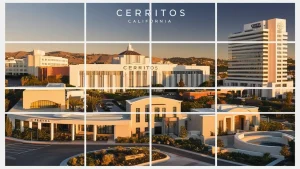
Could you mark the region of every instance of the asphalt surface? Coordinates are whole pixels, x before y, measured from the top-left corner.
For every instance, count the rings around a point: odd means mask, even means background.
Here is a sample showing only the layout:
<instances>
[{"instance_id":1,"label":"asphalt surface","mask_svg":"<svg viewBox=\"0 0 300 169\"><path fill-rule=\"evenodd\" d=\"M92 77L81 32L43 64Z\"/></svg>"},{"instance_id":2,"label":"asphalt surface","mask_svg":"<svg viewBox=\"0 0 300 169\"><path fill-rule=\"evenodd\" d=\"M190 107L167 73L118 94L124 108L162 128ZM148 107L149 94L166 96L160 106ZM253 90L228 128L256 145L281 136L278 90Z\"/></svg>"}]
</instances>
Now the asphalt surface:
<instances>
[{"instance_id":1,"label":"asphalt surface","mask_svg":"<svg viewBox=\"0 0 300 169\"><path fill-rule=\"evenodd\" d=\"M5 165L8 166L59 166L61 162L65 159L77 154L84 153L84 145L61 145L39 144L29 144L6 140L5 143L5 150L6 154Z\"/></svg>"},{"instance_id":2,"label":"asphalt surface","mask_svg":"<svg viewBox=\"0 0 300 169\"><path fill-rule=\"evenodd\" d=\"M124 112L124 110L120 109L115 103L114 105L110 111L111 112ZM99 104L96 105L97 112L106 112L103 108L99 106Z\"/></svg>"},{"instance_id":3,"label":"asphalt surface","mask_svg":"<svg viewBox=\"0 0 300 169\"><path fill-rule=\"evenodd\" d=\"M66 144L57 145L49 144L35 144L23 143L7 140L6 139L5 146L6 157L5 162L6 166L59 166L62 161L68 158L77 154L84 153L84 145ZM193 154L179 150L174 149L157 145L153 146L163 152L170 153L176 156L181 156L187 159L193 160L199 162L191 162L190 165L198 165L202 163L204 164L215 165L215 160L210 158ZM87 152L96 150L105 149L117 146L116 144L107 144L105 145L87 145ZM233 165L232 163L223 162L218 160L218 165L224 166ZM123 147L131 147L136 146L140 147L142 145L127 145Z\"/></svg>"}]
</instances>

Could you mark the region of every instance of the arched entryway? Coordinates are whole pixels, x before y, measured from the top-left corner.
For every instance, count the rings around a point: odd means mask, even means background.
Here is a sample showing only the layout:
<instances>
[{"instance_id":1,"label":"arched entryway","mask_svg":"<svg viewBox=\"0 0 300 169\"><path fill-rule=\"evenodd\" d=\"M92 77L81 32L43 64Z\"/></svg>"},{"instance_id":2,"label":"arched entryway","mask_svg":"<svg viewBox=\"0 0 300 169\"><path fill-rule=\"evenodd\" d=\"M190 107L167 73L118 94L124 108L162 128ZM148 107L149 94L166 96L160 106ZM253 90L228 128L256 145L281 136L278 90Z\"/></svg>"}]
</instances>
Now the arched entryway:
<instances>
[{"instance_id":1,"label":"arched entryway","mask_svg":"<svg viewBox=\"0 0 300 169\"><path fill-rule=\"evenodd\" d=\"M39 101L32 102L30 106L31 109L46 108L60 108L61 106L61 105L52 101L48 100L37 100Z\"/></svg>"}]
</instances>

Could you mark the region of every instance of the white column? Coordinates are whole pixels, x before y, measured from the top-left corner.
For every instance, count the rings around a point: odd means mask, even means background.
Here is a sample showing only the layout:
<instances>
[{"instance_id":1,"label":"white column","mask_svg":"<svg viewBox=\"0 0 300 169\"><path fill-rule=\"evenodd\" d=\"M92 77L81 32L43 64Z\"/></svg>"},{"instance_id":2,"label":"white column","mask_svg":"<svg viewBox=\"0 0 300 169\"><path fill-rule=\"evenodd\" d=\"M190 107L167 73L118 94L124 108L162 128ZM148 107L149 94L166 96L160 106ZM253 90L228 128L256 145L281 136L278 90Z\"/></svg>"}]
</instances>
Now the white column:
<instances>
[{"instance_id":1,"label":"white column","mask_svg":"<svg viewBox=\"0 0 300 169\"><path fill-rule=\"evenodd\" d=\"M53 141L54 139L54 123L51 123L50 130L50 140Z\"/></svg>"},{"instance_id":2,"label":"white column","mask_svg":"<svg viewBox=\"0 0 300 169\"><path fill-rule=\"evenodd\" d=\"M198 87L197 83L197 79L196 74L193 74L193 87ZM200 85L200 84L199 83L199 85Z\"/></svg>"},{"instance_id":3,"label":"white column","mask_svg":"<svg viewBox=\"0 0 300 169\"><path fill-rule=\"evenodd\" d=\"M171 87L176 87L175 76L173 73L171 76Z\"/></svg>"},{"instance_id":4,"label":"white column","mask_svg":"<svg viewBox=\"0 0 300 169\"><path fill-rule=\"evenodd\" d=\"M139 71L140 73L140 87L143 87L143 81L144 83L143 78L143 71Z\"/></svg>"},{"instance_id":5,"label":"white column","mask_svg":"<svg viewBox=\"0 0 300 169\"><path fill-rule=\"evenodd\" d=\"M235 132L235 117L232 117L232 124L231 128L232 132Z\"/></svg>"},{"instance_id":6,"label":"white column","mask_svg":"<svg viewBox=\"0 0 300 169\"><path fill-rule=\"evenodd\" d=\"M127 74L124 70L123 74L122 81L123 92L125 92L126 84L126 80Z\"/></svg>"},{"instance_id":7,"label":"white column","mask_svg":"<svg viewBox=\"0 0 300 169\"><path fill-rule=\"evenodd\" d=\"M170 87L169 80L169 74L166 74L166 78L164 79L166 86L164 87Z\"/></svg>"},{"instance_id":8,"label":"white column","mask_svg":"<svg viewBox=\"0 0 300 169\"><path fill-rule=\"evenodd\" d=\"M198 74L198 84L199 86L202 82L201 74Z\"/></svg>"},{"instance_id":9,"label":"white column","mask_svg":"<svg viewBox=\"0 0 300 169\"><path fill-rule=\"evenodd\" d=\"M75 134L78 134L79 125L76 124L75 130Z\"/></svg>"},{"instance_id":10,"label":"white column","mask_svg":"<svg viewBox=\"0 0 300 169\"><path fill-rule=\"evenodd\" d=\"M175 86L177 86L180 81L180 74L177 74L177 81L174 83L176 83Z\"/></svg>"},{"instance_id":11,"label":"white column","mask_svg":"<svg viewBox=\"0 0 300 169\"><path fill-rule=\"evenodd\" d=\"M162 72L157 71L156 76L156 83L159 84L160 84L160 73Z\"/></svg>"},{"instance_id":12,"label":"white column","mask_svg":"<svg viewBox=\"0 0 300 169\"><path fill-rule=\"evenodd\" d=\"M29 128L32 128L32 121L29 121Z\"/></svg>"},{"instance_id":13,"label":"white column","mask_svg":"<svg viewBox=\"0 0 300 169\"><path fill-rule=\"evenodd\" d=\"M104 75L103 78L103 87L105 88L109 87L107 86L108 82L108 75Z\"/></svg>"},{"instance_id":14,"label":"white column","mask_svg":"<svg viewBox=\"0 0 300 169\"><path fill-rule=\"evenodd\" d=\"M137 71L133 71L133 87L136 87L137 79Z\"/></svg>"},{"instance_id":15,"label":"white column","mask_svg":"<svg viewBox=\"0 0 300 169\"><path fill-rule=\"evenodd\" d=\"M76 140L75 139L75 124L72 124L72 141Z\"/></svg>"},{"instance_id":16,"label":"white column","mask_svg":"<svg viewBox=\"0 0 300 169\"><path fill-rule=\"evenodd\" d=\"M182 78L185 85L186 87L187 85L187 81L185 81L186 79L186 74L182 74Z\"/></svg>"},{"instance_id":17,"label":"white column","mask_svg":"<svg viewBox=\"0 0 300 169\"><path fill-rule=\"evenodd\" d=\"M86 75L86 79L84 80L86 80L86 84L87 86L85 87L91 87L89 80L89 75Z\"/></svg>"},{"instance_id":18,"label":"white column","mask_svg":"<svg viewBox=\"0 0 300 169\"><path fill-rule=\"evenodd\" d=\"M190 74L188 74L188 87L192 87L192 75Z\"/></svg>"},{"instance_id":19,"label":"white column","mask_svg":"<svg viewBox=\"0 0 300 169\"><path fill-rule=\"evenodd\" d=\"M43 123L39 122L38 122L38 129L42 130L40 129L42 128L41 125Z\"/></svg>"},{"instance_id":20,"label":"white column","mask_svg":"<svg viewBox=\"0 0 300 169\"><path fill-rule=\"evenodd\" d=\"M93 136L93 140L96 141L97 141L97 125L94 125Z\"/></svg>"},{"instance_id":21,"label":"white column","mask_svg":"<svg viewBox=\"0 0 300 169\"><path fill-rule=\"evenodd\" d=\"M15 119L13 118L9 118L12 124L12 128L14 131L15 127Z\"/></svg>"},{"instance_id":22,"label":"white column","mask_svg":"<svg viewBox=\"0 0 300 169\"><path fill-rule=\"evenodd\" d=\"M24 130L24 121L20 121L20 129L22 133Z\"/></svg>"},{"instance_id":23,"label":"white column","mask_svg":"<svg viewBox=\"0 0 300 169\"><path fill-rule=\"evenodd\" d=\"M99 85L98 82L99 84L98 80L99 76L97 75L95 75L95 85L93 86L98 87L99 87Z\"/></svg>"},{"instance_id":24,"label":"white column","mask_svg":"<svg viewBox=\"0 0 300 169\"><path fill-rule=\"evenodd\" d=\"M118 87L116 84L116 75L112 75L112 86L110 87ZM113 93L117 92L116 91L116 89L113 89Z\"/></svg>"}]
</instances>

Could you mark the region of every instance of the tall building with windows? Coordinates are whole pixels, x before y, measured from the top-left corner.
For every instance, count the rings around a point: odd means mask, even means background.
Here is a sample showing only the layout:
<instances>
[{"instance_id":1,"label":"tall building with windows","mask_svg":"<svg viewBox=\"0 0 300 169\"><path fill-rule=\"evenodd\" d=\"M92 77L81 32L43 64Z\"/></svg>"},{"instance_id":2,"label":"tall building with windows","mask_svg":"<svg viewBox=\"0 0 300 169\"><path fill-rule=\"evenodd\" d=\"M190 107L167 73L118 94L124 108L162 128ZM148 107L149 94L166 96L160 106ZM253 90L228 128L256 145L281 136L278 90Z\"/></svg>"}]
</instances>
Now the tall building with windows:
<instances>
[{"instance_id":1,"label":"tall building with windows","mask_svg":"<svg viewBox=\"0 0 300 169\"><path fill-rule=\"evenodd\" d=\"M44 51L38 50L33 50L32 55L25 56L23 59L19 59L9 58L5 61L5 74L8 75L21 75L28 74L36 76L38 76L39 72L38 68L41 67L50 67L54 66L57 67L68 66L68 59L60 57L52 56L46 56Z\"/></svg>"},{"instance_id":2,"label":"tall building with windows","mask_svg":"<svg viewBox=\"0 0 300 169\"><path fill-rule=\"evenodd\" d=\"M229 58L228 67L228 77L224 82L225 87L226 86L261 87L284 87L289 88L293 87L293 81L288 80L287 73L287 62L288 56L287 49L288 51L287 43L286 20L275 18L276 19L265 20L247 24L245 24L242 32L239 32L229 35L229 41L253 41L253 43L232 43L228 44L228 54ZM253 91L260 96L270 96L270 93L265 93L258 91ZM271 92L272 97L282 93Z\"/></svg>"},{"instance_id":3,"label":"tall building with windows","mask_svg":"<svg viewBox=\"0 0 300 169\"><path fill-rule=\"evenodd\" d=\"M166 87L176 87L179 81L182 79L186 87L198 87L202 83L209 80L210 70L210 66L183 65L171 64L152 64L150 67L150 61L149 57L142 55L135 51L130 44L125 51L121 52L118 56L113 59L112 64L86 64L86 81L87 87L104 88L108 88L112 87L119 88L123 88L124 91L126 87L146 87L150 85L150 77L152 80L152 84L158 84L162 85ZM84 83L84 66L80 64L81 65L70 65L70 84L77 87L82 87ZM104 89L111 92L116 92L115 88L111 91L108 89Z\"/></svg>"}]
</instances>

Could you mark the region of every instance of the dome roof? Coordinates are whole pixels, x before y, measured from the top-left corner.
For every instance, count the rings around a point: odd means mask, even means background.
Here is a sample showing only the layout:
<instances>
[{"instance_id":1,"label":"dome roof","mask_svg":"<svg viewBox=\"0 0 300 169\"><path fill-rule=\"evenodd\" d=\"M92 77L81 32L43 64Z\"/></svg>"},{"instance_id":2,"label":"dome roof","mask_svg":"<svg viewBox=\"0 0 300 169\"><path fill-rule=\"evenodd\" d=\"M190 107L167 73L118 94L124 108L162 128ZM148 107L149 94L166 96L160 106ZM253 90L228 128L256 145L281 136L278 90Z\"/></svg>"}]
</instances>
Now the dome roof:
<instances>
[{"instance_id":1,"label":"dome roof","mask_svg":"<svg viewBox=\"0 0 300 169\"><path fill-rule=\"evenodd\" d=\"M126 51L121 52L119 55L142 55L137 52L135 52L130 43L129 44Z\"/></svg>"},{"instance_id":2,"label":"dome roof","mask_svg":"<svg viewBox=\"0 0 300 169\"><path fill-rule=\"evenodd\" d=\"M127 50L122 52L118 55L142 55L140 54L139 53L134 51L129 51Z\"/></svg>"}]
</instances>

